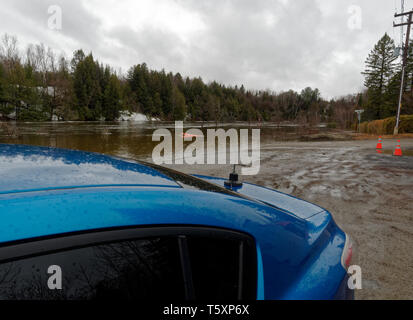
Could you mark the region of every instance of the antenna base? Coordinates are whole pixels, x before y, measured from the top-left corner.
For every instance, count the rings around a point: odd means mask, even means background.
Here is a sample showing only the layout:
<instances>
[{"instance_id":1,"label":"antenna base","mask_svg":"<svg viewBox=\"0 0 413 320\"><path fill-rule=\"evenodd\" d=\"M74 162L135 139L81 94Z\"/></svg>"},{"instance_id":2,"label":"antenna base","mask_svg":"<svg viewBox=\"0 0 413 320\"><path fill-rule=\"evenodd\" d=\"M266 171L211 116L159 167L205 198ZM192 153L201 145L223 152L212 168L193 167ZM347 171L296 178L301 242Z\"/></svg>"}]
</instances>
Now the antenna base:
<instances>
[{"instance_id":1,"label":"antenna base","mask_svg":"<svg viewBox=\"0 0 413 320\"><path fill-rule=\"evenodd\" d=\"M229 178L229 180L225 181L224 184L227 187L242 187L243 183L237 179L239 179L239 177L237 173L230 173Z\"/></svg>"}]
</instances>

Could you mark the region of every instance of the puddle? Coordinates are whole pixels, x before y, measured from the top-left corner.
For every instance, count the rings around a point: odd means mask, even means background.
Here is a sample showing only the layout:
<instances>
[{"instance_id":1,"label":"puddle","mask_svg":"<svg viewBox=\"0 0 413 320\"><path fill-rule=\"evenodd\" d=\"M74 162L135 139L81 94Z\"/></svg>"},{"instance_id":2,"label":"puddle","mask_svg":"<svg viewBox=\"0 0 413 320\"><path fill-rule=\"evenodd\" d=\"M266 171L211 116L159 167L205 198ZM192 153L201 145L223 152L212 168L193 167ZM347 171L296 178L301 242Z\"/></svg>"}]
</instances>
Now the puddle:
<instances>
[{"instance_id":1,"label":"puddle","mask_svg":"<svg viewBox=\"0 0 413 320\"><path fill-rule=\"evenodd\" d=\"M393 155L394 151L390 150L376 150L378 154L380 154ZM413 150L405 150L407 151L402 150L403 157L404 156L413 156Z\"/></svg>"}]
</instances>

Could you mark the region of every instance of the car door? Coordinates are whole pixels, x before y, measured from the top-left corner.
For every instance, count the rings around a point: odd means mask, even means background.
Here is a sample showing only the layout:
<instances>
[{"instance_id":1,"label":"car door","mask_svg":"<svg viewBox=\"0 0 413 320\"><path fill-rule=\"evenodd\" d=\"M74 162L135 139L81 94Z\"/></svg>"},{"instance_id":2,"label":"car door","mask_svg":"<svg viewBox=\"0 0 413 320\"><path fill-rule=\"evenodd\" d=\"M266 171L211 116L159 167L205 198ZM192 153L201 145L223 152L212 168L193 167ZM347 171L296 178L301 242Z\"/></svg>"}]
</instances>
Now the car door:
<instances>
[{"instance_id":1,"label":"car door","mask_svg":"<svg viewBox=\"0 0 413 320\"><path fill-rule=\"evenodd\" d=\"M179 226L147 227L107 230L61 235L53 237L34 239L0 246L0 300L107 300L166 300L170 301L195 300L243 300L256 298L256 255L254 241L250 236L242 233L214 228Z\"/></svg>"}]
</instances>

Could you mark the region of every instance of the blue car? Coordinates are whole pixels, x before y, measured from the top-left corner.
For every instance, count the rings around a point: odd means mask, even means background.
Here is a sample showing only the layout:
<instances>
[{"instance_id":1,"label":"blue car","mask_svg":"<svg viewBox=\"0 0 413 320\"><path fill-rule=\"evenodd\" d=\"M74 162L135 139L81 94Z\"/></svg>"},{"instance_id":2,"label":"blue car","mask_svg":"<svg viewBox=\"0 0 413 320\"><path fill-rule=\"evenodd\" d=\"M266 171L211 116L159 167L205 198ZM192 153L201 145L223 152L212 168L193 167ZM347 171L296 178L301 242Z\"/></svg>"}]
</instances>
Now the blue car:
<instances>
[{"instance_id":1,"label":"blue car","mask_svg":"<svg viewBox=\"0 0 413 320\"><path fill-rule=\"evenodd\" d=\"M347 286L348 277L346 269L350 262L352 251L350 239L336 224L329 212L313 204L270 189L247 183L230 185L225 179L203 176L192 176L152 164L127 160L94 153L34 146L0 144L0 300L18 300L151 299L170 301L214 301L300 299L352 299L354 294Z\"/></svg>"}]
</instances>

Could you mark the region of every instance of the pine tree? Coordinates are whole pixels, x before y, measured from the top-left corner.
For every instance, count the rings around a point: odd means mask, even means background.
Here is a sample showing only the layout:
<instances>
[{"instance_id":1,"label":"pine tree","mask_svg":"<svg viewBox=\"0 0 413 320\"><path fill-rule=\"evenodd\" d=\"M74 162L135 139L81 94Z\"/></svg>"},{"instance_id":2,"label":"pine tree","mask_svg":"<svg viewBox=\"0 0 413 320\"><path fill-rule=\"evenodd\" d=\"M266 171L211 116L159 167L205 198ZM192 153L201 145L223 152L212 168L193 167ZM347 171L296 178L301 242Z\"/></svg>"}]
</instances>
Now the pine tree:
<instances>
[{"instance_id":1,"label":"pine tree","mask_svg":"<svg viewBox=\"0 0 413 320\"><path fill-rule=\"evenodd\" d=\"M408 91L409 90L413 95L413 40L411 40L409 46L409 51L408 53L406 66L405 73L405 83L404 92ZM397 70L401 70L401 66L400 68Z\"/></svg>"},{"instance_id":2,"label":"pine tree","mask_svg":"<svg viewBox=\"0 0 413 320\"><path fill-rule=\"evenodd\" d=\"M394 61L396 58L394 55L394 51L395 47L394 42L386 33L378 42L368 56L366 60L366 69L362 73L365 77L365 86L368 90L368 98L367 109L365 113L365 117L370 120L373 119L379 119L383 113L383 111L386 107L385 94L386 88L391 78L394 74Z\"/></svg>"},{"instance_id":3,"label":"pine tree","mask_svg":"<svg viewBox=\"0 0 413 320\"><path fill-rule=\"evenodd\" d=\"M94 61L92 54L90 54L76 65L74 72L74 91L76 95L79 115L81 120L98 120L102 115L102 102L103 98L101 84L100 80L102 76L100 67L98 63Z\"/></svg>"},{"instance_id":4,"label":"pine tree","mask_svg":"<svg viewBox=\"0 0 413 320\"><path fill-rule=\"evenodd\" d=\"M82 49L78 49L80 50L75 51L72 58L71 63L72 72L76 72L75 71L79 63L83 61L85 59L85 55Z\"/></svg>"},{"instance_id":5,"label":"pine tree","mask_svg":"<svg viewBox=\"0 0 413 320\"><path fill-rule=\"evenodd\" d=\"M112 121L116 120L119 116L119 112L121 108L121 93L120 84L118 78L113 74L109 76L109 80L104 93L103 111L103 115L106 121Z\"/></svg>"},{"instance_id":6,"label":"pine tree","mask_svg":"<svg viewBox=\"0 0 413 320\"><path fill-rule=\"evenodd\" d=\"M169 119L173 119L173 87L171 78L163 72L161 74L162 78L161 85L161 90L160 95L162 102L162 111L165 116Z\"/></svg>"},{"instance_id":7,"label":"pine tree","mask_svg":"<svg viewBox=\"0 0 413 320\"><path fill-rule=\"evenodd\" d=\"M411 40L409 45L409 49L407 59L405 71L405 78L403 91L402 102L401 114L413 114L413 40ZM401 72L401 66L397 68L398 74L396 77L394 87L398 86L392 90L397 91L397 93L389 90L393 95L394 98L397 94L396 102L392 106L393 111L392 116L394 116L396 112L398 106L398 102L400 90Z\"/></svg>"},{"instance_id":8,"label":"pine tree","mask_svg":"<svg viewBox=\"0 0 413 320\"><path fill-rule=\"evenodd\" d=\"M397 110L399 100L401 80L402 67L401 63L396 66L393 74L389 81L385 91L384 100L384 105L380 113L380 118L384 118L394 116ZM411 114L411 97L413 94L413 41L410 41L409 49L405 71L405 78L403 90L402 105L402 112L406 111Z\"/></svg>"},{"instance_id":9,"label":"pine tree","mask_svg":"<svg viewBox=\"0 0 413 320\"><path fill-rule=\"evenodd\" d=\"M177 86L174 86L173 91L173 106L174 120L185 120L187 109L185 102L185 98L184 96L180 91Z\"/></svg>"},{"instance_id":10,"label":"pine tree","mask_svg":"<svg viewBox=\"0 0 413 320\"><path fill-rule=\"evenodd\" d=\"M397 70L390 79L384 93L383 98L383 104L381 108L378 112L379 112L378 118L382 119L389 117L394 116L398 106L400 92L401 76L401 70ZM404 88L406 88L407 83L405 82Z\"/></svg>"},{"instance_id":11,"label":"pine tree","mask_svg":"<svg viewBox=\"0 0 413 320\"><path fill-rule=\"evenodd\" d=\"M141 65L137 65L133 67L129 70L128 77L128 81L132 91L135 93L135 97L138 104L141 110L145 114L152 115L154 110L153 106L153 102L148 88L148 72L147 67L145 63Z\"/></svg>"}]
</instances>

